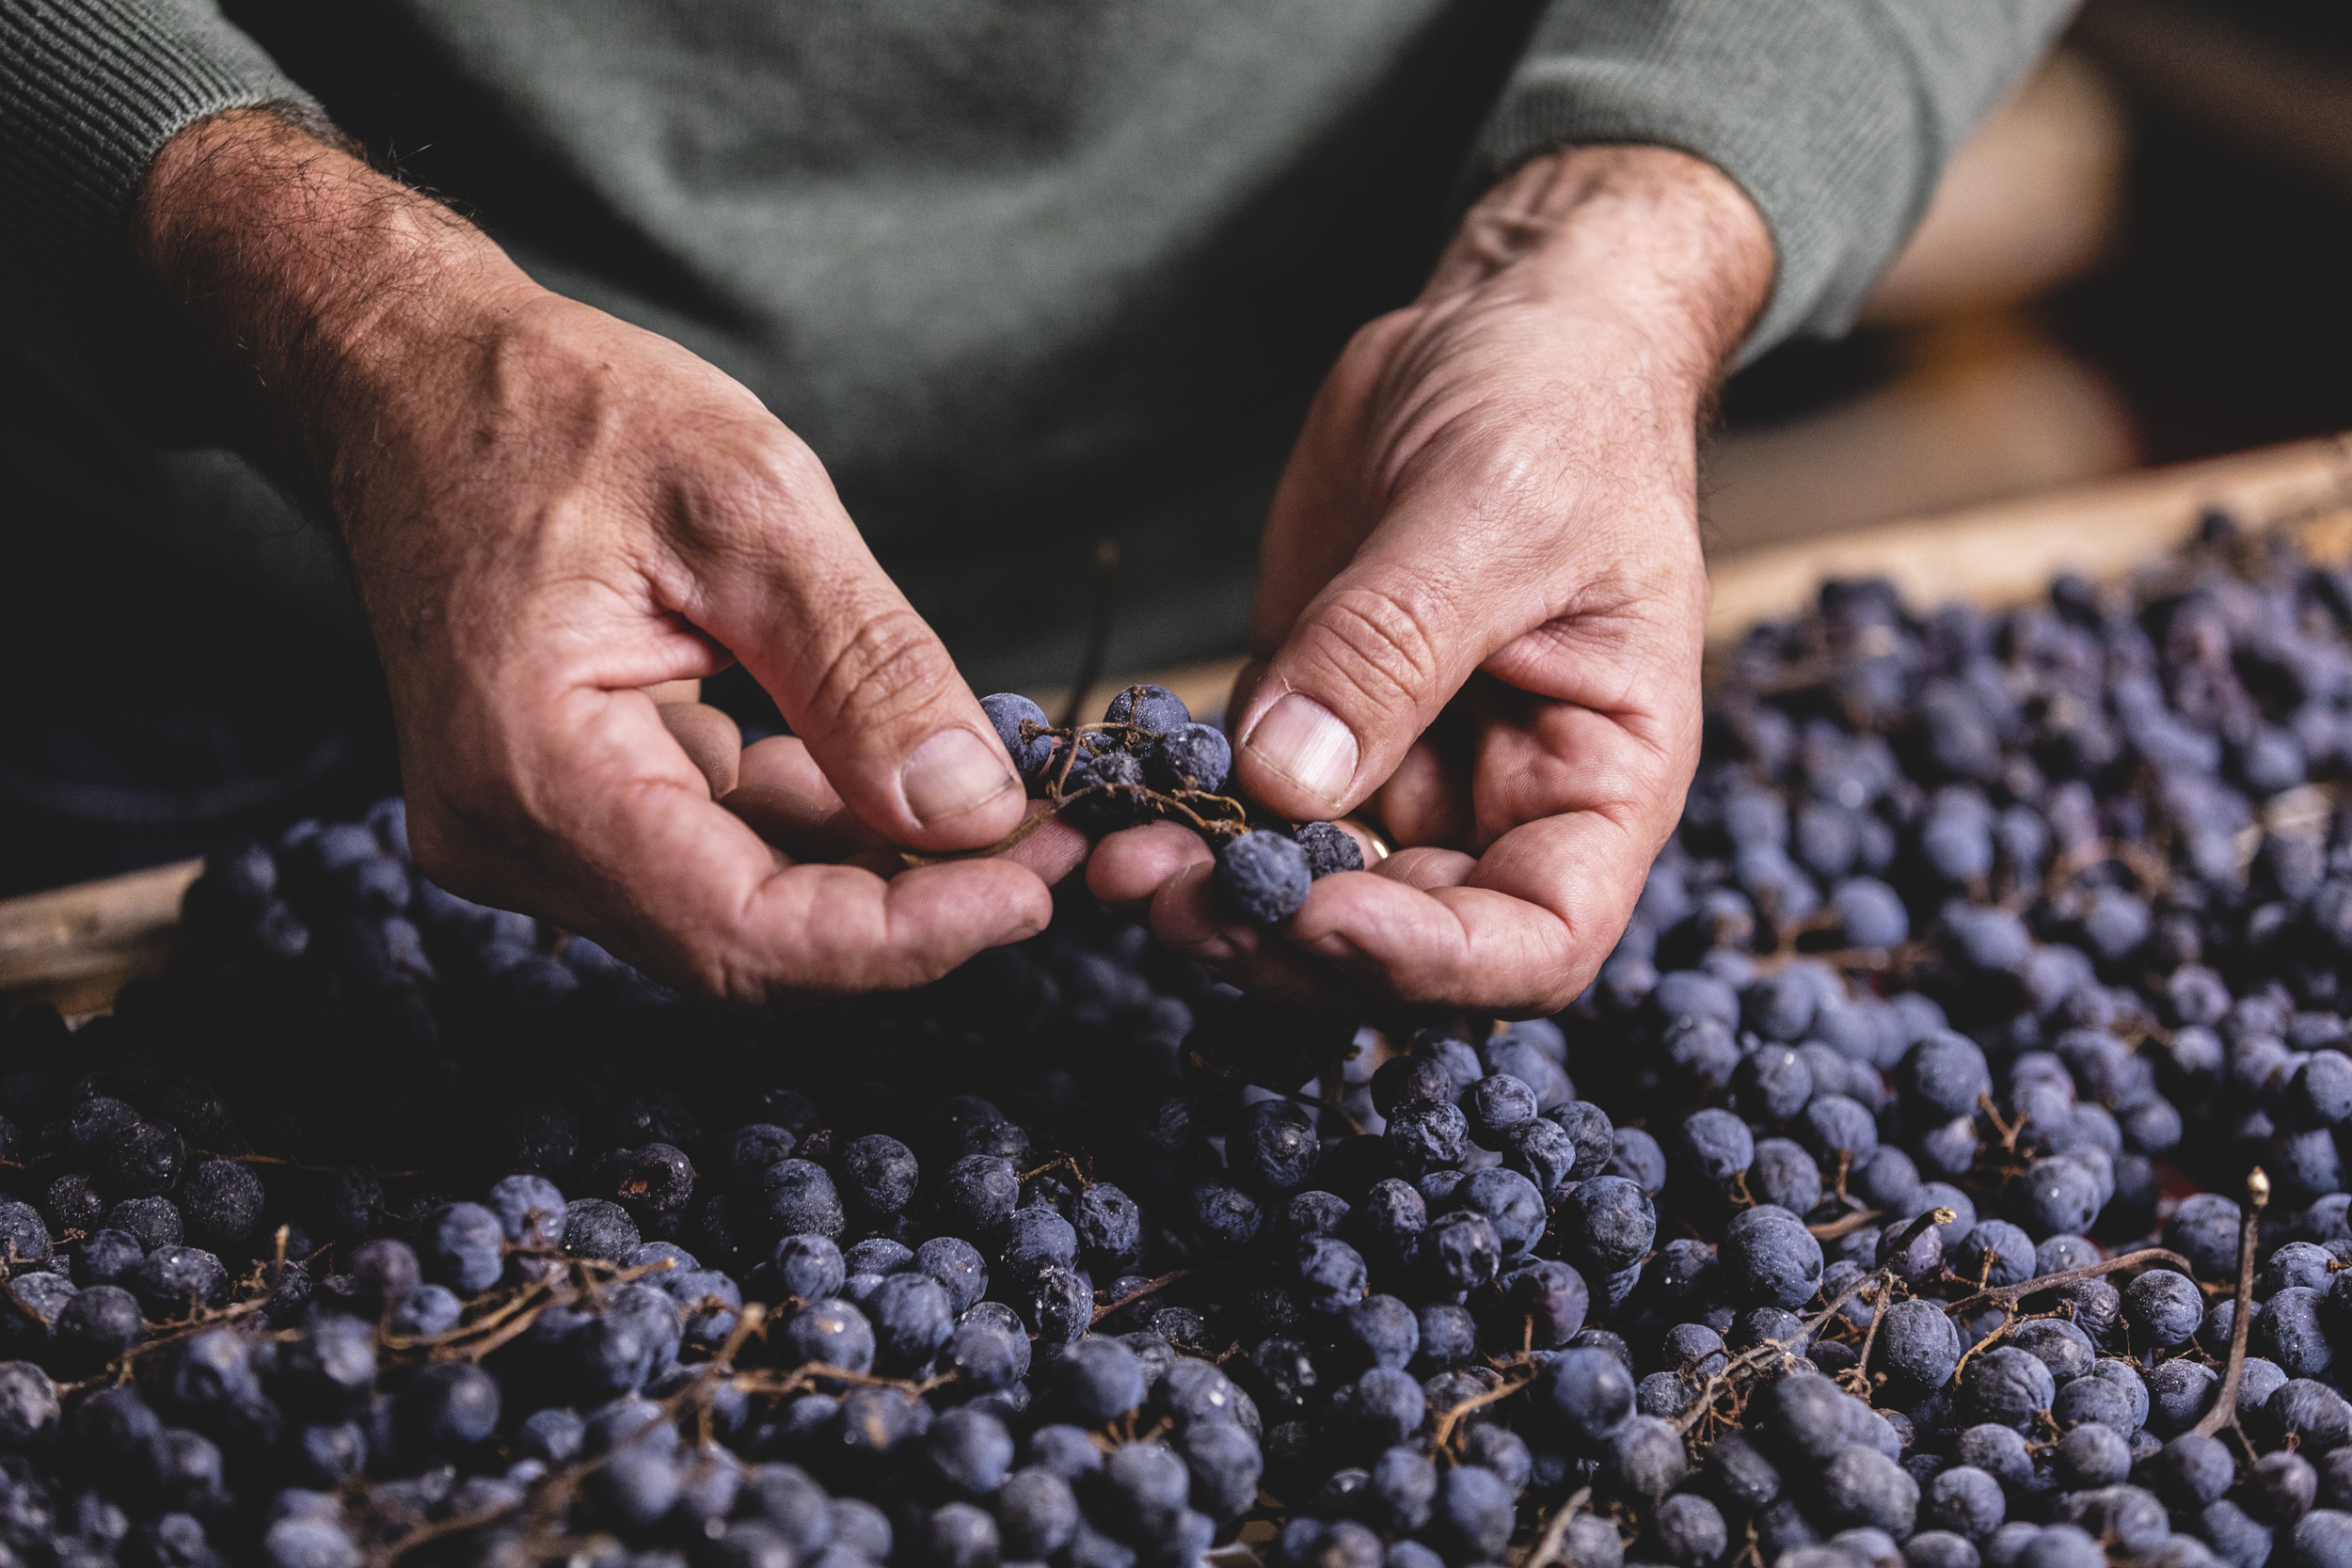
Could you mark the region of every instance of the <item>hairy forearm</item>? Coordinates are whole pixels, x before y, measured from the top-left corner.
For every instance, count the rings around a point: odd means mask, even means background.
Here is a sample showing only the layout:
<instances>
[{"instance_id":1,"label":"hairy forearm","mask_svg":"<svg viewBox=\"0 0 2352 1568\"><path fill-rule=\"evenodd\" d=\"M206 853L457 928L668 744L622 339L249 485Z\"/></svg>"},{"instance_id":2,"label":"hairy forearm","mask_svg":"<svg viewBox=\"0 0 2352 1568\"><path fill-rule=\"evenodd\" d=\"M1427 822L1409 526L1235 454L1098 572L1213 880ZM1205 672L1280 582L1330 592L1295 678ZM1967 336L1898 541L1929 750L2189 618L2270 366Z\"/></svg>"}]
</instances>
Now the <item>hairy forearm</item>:
<instances>
[{"instance_id":1,"label":"hairy forearm","mask_svg":"<svg viewBox=\"0 0 2352 1568\"><path fill-rule=\"evenodd\" d=\"M749 390L674 343L531 283L487 239L456 216L268 116L225 115L181 135L155 166L137 216L136 256L151 286L263 451L327 503L382 656L420 864L444 887L556 919L688 987L737 999L924 983L982 947L1035 934L1052 901L1036 874L1007 862L958 862L890 880L837 865L791 865L714 800L710 779L679 747L644 689L713 673L737 657L780 703L813 773L882 841L939 852L993 843L1019 820L1023 795L990 723L941 645L872 559L815 457Z\"/></svg>"},{"instance_id":2,"label":"hairy forearm","mask_svg":"<svg viewBox=\"0 0 2352 1568\"><path fill-rule=\"evenodd\" d=\"M331 492L359 410L401 373L397 367L434 337L470 330L469 318L527 295L533 288L499 248L465 219L264 110L238 110L199 120L168 142L148 176L133 222L135 267L216 392L229 401L246 442L284 477L323 496Z\"/></svg>"},{"instance_id":3,"label":"hairy forearm","mask_svg":"<svg viewBox=\"0 0 2352 1568\"><path fill-rule=\"evenodd\" d=\"M1687 154L1660 147L1568 148L1532 160L1494 187L1470 210L1434 272L1424 299L1484 284L1511 282L1569 309L1632 325L1645 341L1659 369L1705 398L1771 294L1774 262L1772 241L1759 213L1736 184L1713 166Z\"/></svg>"}]
</instances>

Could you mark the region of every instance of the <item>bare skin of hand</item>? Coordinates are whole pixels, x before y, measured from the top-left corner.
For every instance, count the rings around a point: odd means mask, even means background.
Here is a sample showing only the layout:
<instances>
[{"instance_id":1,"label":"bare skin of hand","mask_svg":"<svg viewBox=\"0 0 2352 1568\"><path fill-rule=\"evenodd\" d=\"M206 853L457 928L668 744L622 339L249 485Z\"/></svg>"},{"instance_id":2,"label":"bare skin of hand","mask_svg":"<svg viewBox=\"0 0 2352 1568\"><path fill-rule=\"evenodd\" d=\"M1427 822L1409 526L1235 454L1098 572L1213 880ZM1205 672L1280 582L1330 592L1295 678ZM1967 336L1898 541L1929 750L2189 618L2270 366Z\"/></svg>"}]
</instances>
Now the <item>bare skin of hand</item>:
<instances>
[{"instance_id":1,"label":"bare skin of hand","mask_svg":"<svg viewBox=\"0 0 2352 1568\"><path fill-rule=\"evenodd\" d=\"M134 230L138 262L268 460L325 502L341 527L389 680L418 862L452 892L554 919L677 985L741 1004L927 981L983 948L1035 933L1051 916L1045 870L1075 862L1052 837L1026 858L958 861L886 879L870 867L877 844L944 852L993 843L1029 809L1000 742L941 644L872 560L815 456L740 385L671 342L537 287L470 225L266 114L242 111L200 121L169 143L150 176ZM724 718L696 705L661 705L645 689L713 674L739 658L777 701L798 738L746 748ZM764 789L768 833L719 802Z\"/></svg>"},{"instance_id":2,"label":"bare skin of hand","mask_svg":"<svg viewBox=\"0 0 2352 1568\"><path fill-rule=\"evenodd\" d=\"M1529 164L1473 209L1418 301L1364 327L1344 350L1311 409L1268 516L1248 665L1231 705L1238 784L1259 801L1296 818L1330 819L1370 803L1402 848L1374 869L1323 878L1290 921L1267 929L1230 921L1211 895L1209 852L1188 830L1156 824L1106 838L1088 866L1088 886L1105 900L1148 911L1155 933L1248 988L1340 1006L1455 1007L1525 1016L1560 1009L1588 984L1629 919L1653 857L1674 827L1698 754L1705 581L1695 516L1696 432L1710 389L1770 290L1774 254L1760 216L1730 180L1694 158L1656 148L1569 149Z\"/></svg>"}]
</instances>

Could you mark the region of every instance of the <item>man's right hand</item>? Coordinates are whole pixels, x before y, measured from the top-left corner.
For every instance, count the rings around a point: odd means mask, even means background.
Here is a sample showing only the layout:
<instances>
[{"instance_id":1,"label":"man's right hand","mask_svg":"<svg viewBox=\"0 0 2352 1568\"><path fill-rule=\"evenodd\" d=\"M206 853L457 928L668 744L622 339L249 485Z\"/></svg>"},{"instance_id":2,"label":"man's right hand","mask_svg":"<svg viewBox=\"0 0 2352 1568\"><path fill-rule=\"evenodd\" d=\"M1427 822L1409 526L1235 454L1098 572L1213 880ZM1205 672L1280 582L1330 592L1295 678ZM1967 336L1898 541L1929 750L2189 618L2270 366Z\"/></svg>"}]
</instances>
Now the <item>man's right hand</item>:
<instances>
[{"instance_id":1,"label":"man's right hand","mask_svg":"<svg viewBox=\"0 0 2352 1568\"><path fill-rule=\"evenodd\" d=\"M877 565L813 454L743 387L672 342L539 288L469 224L262 112L243 110L199 122L173 138L151 172L135 228L137 259L267 456L326 501L342 530L389 685L415 852L426 873L459 895L532 912L592 937L665 980L736 1002L922 983L982 949L1041 930L1052 912L1045 880L1006 859L951 862L887 879L851 864L793 863L722 805L643 689L714 673L739 658L776 700L821 782L881 841L934 852L991 844L1019 822L1025 795L991 726L937 639Z\"/></svg>"}]
</instances>

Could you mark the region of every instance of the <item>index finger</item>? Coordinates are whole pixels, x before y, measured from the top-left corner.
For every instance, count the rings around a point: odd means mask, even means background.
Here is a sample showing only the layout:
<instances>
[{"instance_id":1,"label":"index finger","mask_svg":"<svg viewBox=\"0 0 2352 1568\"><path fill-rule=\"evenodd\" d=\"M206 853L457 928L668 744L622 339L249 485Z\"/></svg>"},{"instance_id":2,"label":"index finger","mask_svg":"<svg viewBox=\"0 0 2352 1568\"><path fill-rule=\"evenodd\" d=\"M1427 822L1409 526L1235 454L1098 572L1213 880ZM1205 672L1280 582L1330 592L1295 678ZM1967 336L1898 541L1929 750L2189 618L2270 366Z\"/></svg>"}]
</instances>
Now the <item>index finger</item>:
<instances>
[{"instance_id":1,"label":"index finger","mask_svg":"<svg viewBox=\"0 0 2352 1568\"><path fill-rule=\"evenodd\" d=\"M494 901L526 906L596 940L660 978L734 1004L758 1006L793 992L839 992L925 984L980 950L1034 934L1051 919L1051 895L1032 871L1000 860L963 861L929 867L889 879L855 867L790 863L709 796L708 784L663 726L653 703L637 691L574 689L549 705L521 809L530 826L466 857L473 883ZM464 847L437 843L429 825L425 840L444 855Z\"/></svg>"}]
</instances>

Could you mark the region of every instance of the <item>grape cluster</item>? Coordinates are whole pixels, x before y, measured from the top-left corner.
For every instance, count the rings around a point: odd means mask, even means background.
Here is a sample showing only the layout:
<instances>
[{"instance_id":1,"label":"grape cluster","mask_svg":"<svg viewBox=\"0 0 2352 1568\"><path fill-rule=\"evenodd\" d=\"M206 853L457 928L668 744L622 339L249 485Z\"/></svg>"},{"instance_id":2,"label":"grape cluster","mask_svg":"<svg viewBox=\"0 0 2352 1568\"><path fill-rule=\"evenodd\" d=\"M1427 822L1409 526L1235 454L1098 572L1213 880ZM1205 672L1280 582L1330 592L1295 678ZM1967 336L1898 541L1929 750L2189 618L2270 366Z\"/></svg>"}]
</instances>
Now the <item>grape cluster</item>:
<instances>
[{"instance_id":1,"label":"grape cluster","mask_svg":"<svg viewBox=\"0 0 2352 1568\"><path fill-rule=\"evenodd\" d=\"M2112 590L2068 580L2014 612L1911 614L1883 583L1831 584L1813 611L1748 637L1713 691L1706 760L1623 940L1586 995L1556 1020L1420 1019L1382 1035L1242 996L1070 892L1051 930L919 990L755 1022L690 1006L586 941L447 895L416 872L399 804L219 853L189 893L176 962L79 1027L27 1008L0 1028L0 1549L35 1568L571 1562L634 1568L1184 1568L1229 1549L1280 1567L2054 1568L2352 1564L2352 1053L2344 1038L2352 849L2330 784L2352 759L2352 580L2213 520L2195 546ZM1211 837L1233 911L1279 920L1353 838L1264 822L1225 795L1226 740L1148 686L1123 690L1102 724L1057 731L1018 697L983 704L1035 792L1091 832L1167 816Z\"/></svg>"},{"instance_id":2,"label":"grape cluster","mask_svg":"<svg viewBox=\"0 0 2352 1568\"><path fill-rule=\"evenodd\" d=\"M182 960L71 1034L53 1011L26 1008L0 1031L0 1228L8 1269L0 1331L0 1544L28 1561L335 1566L386 1560L781 1563L1190 1564L1256 1505L1263 1465L1257 1407L1217 1366L1206 1319L1159 1307L1136 1266L1179 1273L1189 1253L1120 1185L1104 1127L1136 1128L1178 1087L1197 1007L1243 1012L1237 995L1080 911L1047 938L986 957L926 993L842 1004L772 1027L691 1007L588 942L450 895L414 873L397 800L359 823L312 824L215 858L187 896ZM1114 1299L1144 1329L1094 1334ZM1123 1158L1142 1182L1162 1164L1137 1147Z\"/></svg>"},{"instance_id":3,"label":"grape cluster","mask_svg":"<svg viewBox=\"0 0 2352 1568\"><path fill-rule=\"evenodd\" d=\"M1337 871L1363 869L1362 848L1349 832L1327 822L1278 824L1223 791L1232 770L1231 744L1219 728L1195 721L1183 700L1160 685L1140 684L1125 688L1112 700L1101 723L1056 730L1033 700L1015 694L993 694L980 704L1034 797L1054 802L1056 812L1092 835L1155 820L1180 821L1197 831L1216 849L1212 886L1226 914L1237 920L1270 926L1287 918L1301 907L1313 880ZM1033 830L1040 817L1031 816L1009 843Z\"/></svg>"},{"instance_id":4,"label":"grape cluster","mask_svg":"<svg viewBox=\"0 0 2352 1568\"><path fill-rule=\"evenodd\" d=\"M2352 1350L2352 1237L2340 1154L2352 1079L2344 1018L2352 848L2330 783L2352 758L2352 579L2213 515L2182 553L2106 590L2062 577L2044 601L1996 616L1957 605L1915 617L1884 582L1831 583L1809 614L1752 630L1711 694L1706 758L1633 921L1572 1023L1585 1093L1654 1134L1653 1193L1678 1225L1610 1326L1631 1349L1635 1410L1591 1461L1645 1556L1685 1564L1719 1560L1686 1527L1772 1561L1938 1563L2352 1561L2352 1411L2336 1349Z\"/></svg>"}]
</instances>

